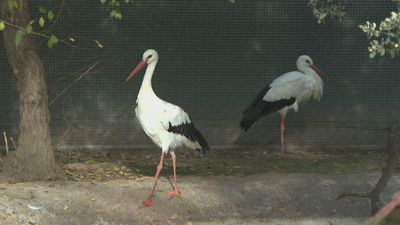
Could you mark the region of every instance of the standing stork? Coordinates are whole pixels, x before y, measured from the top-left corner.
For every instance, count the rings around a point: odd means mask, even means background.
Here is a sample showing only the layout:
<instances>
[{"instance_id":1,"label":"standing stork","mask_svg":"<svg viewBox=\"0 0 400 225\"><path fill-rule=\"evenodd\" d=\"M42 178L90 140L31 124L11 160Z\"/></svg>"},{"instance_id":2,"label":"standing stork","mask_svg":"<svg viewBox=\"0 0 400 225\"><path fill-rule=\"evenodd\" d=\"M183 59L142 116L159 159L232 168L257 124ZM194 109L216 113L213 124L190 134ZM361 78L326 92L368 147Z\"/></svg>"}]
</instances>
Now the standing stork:
<instances>
[{"instance_id":1,"label":"standing stork","mask_svg":"<svg viewBox=\"0 0 400 225\"><path fill-rule=\"evenodd\" d=\"M177 106L160 99L154 92L152 86L152 78L158 59L158 53L154 50L150 49L144 52L142 60L135 68L126 80L127 81L134 77L147 64L147 68L144 77L137 99L136 115L143 129L153 142L162 149L162 151L159 164L157 168L152 187L146 200L142 203L142 207L150 207L152 204L152 196L154 192L161 169L163 165L164 155L169 152L172 158L174 178L173 183L173 190L167 194L173 197L179 196L180 192L177 185L176 168L176 156L173 150L183 145L193 149L202 150L204 154L209 150L209 146L199 131L195 127L188 115L184 110Z\"/></svg>"},{"instance_id":2,"label":"standing stork","mask_svg":"<svg viewBox=\"0 0 400 225\"><path fill-rule=\"evenodd\" d=\"M321 78L323 75L321 71L314 65L312 60L309 56L303 55L298 58L296 63L298 71L294 71L286 73L273 80L271 84L265 86L247 108L244 110L242 119L240 122L240 126L245 132L260 118L274 112L279 112L280 116L280 127L281 149L280 158L284 159L284 141L285 119L288 110L293 109L297 112L300 103L307 101L311 98L319 101L323 94L323 82Z\"/></svg>"}]
</instances>

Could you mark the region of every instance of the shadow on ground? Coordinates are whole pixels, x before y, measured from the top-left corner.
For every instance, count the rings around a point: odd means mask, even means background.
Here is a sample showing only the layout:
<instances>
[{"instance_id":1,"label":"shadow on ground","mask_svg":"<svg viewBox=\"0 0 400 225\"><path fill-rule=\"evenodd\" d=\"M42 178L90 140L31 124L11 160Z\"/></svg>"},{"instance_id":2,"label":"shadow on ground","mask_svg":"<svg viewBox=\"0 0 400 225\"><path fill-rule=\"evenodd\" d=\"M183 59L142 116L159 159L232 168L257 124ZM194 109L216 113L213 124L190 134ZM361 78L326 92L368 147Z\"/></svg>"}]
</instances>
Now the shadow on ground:
<instances>
[{"instance_id":1,"label":"shadow on ground","mask_svg":"<svg viewBox=\"0 0 400 225\"><path fill-rule=\"evenodd\" d=\"M322 153L317 151L297 152L289 152L287 160L277 160L277 152L258 149L216 149L206 158L194 152L184 151L178 153L178 180L182 194L180 198L170 199L165 193L170 191L171 162L167 162L155 194L153 208L139 208L149 189L157 163L160 151L151 149L89 151L83 150L56 152L58 162L63 163L66 174L63 178L55 181L10 184L6 183L0 184L0 224L34 224L38 225L57 224L186 224L290 224L336 224L366 224L370 210L368 200L350 197L342 200L336 200L337 195L343 191L369 191L380 176L379 172L384 162L384 155L372 152L342 152ZM400 178L397 174L391 181L384 194L384 200L388 200L400 185Z\"/></svg>"}]
</instances>

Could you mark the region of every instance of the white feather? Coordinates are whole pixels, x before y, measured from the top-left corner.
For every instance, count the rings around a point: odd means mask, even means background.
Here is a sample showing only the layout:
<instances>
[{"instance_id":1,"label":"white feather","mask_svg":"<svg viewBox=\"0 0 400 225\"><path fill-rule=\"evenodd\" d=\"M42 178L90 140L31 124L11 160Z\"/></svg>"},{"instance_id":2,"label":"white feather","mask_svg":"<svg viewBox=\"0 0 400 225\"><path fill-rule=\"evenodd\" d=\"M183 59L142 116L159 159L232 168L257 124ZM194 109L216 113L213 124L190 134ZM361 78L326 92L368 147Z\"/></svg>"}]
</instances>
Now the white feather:
<instances>
[{"instance_id":1,"label":"white feather","mask_svg":"<svg viewBox=\"0 0 400 225\"><path fill-rule=\"evenodd\" d=\"M312 69L307 65L313 61L307 56L300 56L297 62L297 67L300 72L296 71L286 73L273 80L267 93L262 100L271 102L278 101L284 99L290 99L294 97L296 100L291 106L285 107L279 112L282 114L286 114L289 109L294 109L297 113L299 104L303 102L307 101L313 98L318 101L319 101L323 94L323 82L319 75ZM307 59L309 62L306 62Z\"/></svg>"},{"instance_id":2,"label":"white feather","mask_svg":"<svg viewBox=\"0 0 400 225\"><path fill-rule=\"evenodd\" d=\"M194 149L201 148L199 143L191 141L183 135L167 131L171 125L174 126L191 123L191 121L188 115L184 110L177 106L161 99L154 93L151 84L151 80L157 60L154 62L149 64L144 77L143 82L136 101L137 105L135 110L137 118L146 134L151 138L153 142L161 148L164 153L167 153L169 149L175 149L183 145ZM157 52L152 52L154 56Z\"/></svg>"}]
</instances>

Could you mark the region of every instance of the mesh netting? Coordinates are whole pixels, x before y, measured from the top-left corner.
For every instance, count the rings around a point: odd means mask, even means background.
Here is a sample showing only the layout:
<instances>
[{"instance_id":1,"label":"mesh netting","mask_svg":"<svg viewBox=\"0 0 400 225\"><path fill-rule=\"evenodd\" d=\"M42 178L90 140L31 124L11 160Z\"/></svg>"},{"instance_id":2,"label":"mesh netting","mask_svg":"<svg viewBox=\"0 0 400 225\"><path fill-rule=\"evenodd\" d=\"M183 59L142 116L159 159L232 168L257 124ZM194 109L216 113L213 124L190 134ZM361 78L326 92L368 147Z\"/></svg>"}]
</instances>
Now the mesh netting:
<instances>
[{"instance_id":1,"label":"mesh netting","mask_svg":"<svg viewBox=\"0 0 400 225\"><path fill-rule=\"evenodd\" d=\"M386 129L393 125L399 125L399 105L400 60L381 57L372 60L368 58L366 37L357 27L366 20L379 21L388 15L395 7L391 1L350 1L343 23L317 24L306 1L276 0L239 1L233 5L228 1L138 1L122 9L123 20L119 21L109 17L109 9L96 1L53 1L48 6L61 13L52 31L61 38L74 37L76 46L72 47L61 43L51 50L46 48L46 40L42 40L41 54L45 65L48 84L53 144L59 147L127 147L152 144L135 120L134 111L136 97L143 77L143 72L128 83L124 81L147 48L152 48L158 51L160 58L153 80L153 86L158 96L185 109L212 146L232 146L239 145L256 146L275 145L279 143L278 115L271 115L258 121L250 131L240 136L238 125L242 112L261 89L277 76L296 69L295 61L299 55L308 54L326 74L324 95L320 103L310 102L301 106L298 113L290 112L287 117L286 139L289 147L308 146L322 148L378 148L386 144ZM18 136L18 96L15 82L2 45L0 76L0 91L1 107L0 128L12 136ZM105 48L98 48L94 40L99 40Z\"/></svg>"}]
</instances>

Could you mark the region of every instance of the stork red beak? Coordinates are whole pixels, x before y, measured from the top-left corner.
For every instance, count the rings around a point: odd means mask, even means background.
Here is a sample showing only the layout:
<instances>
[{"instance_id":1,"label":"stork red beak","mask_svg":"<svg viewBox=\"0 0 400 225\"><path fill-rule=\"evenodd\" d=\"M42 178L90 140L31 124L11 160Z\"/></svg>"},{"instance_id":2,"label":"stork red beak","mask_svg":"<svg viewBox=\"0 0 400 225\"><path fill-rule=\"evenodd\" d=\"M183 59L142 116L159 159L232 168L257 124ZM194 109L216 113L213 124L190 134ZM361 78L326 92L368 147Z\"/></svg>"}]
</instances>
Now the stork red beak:
<instances>
[{"instance_id":1,"label":"stork red beak","mask_svg":"<svg viewBox=\"0 0 400 225\"><path fill-rule=\"evenodd\" d=\"M125 80L128 81L132 78L147 64L145 60L142 60L135 68L131 73L129 77Z\"/></svg>"},{"instance_id":2,"label":"stork red beak","mask_svg":"<svg viewBox=\"0 0 400 225\"><path fill-rule=\"evenodd\" d=\"M312 64L308 66L315 71L319 76L325 78L326 77L324 73L314 64Z\"/></svg>"}]
</instances>

